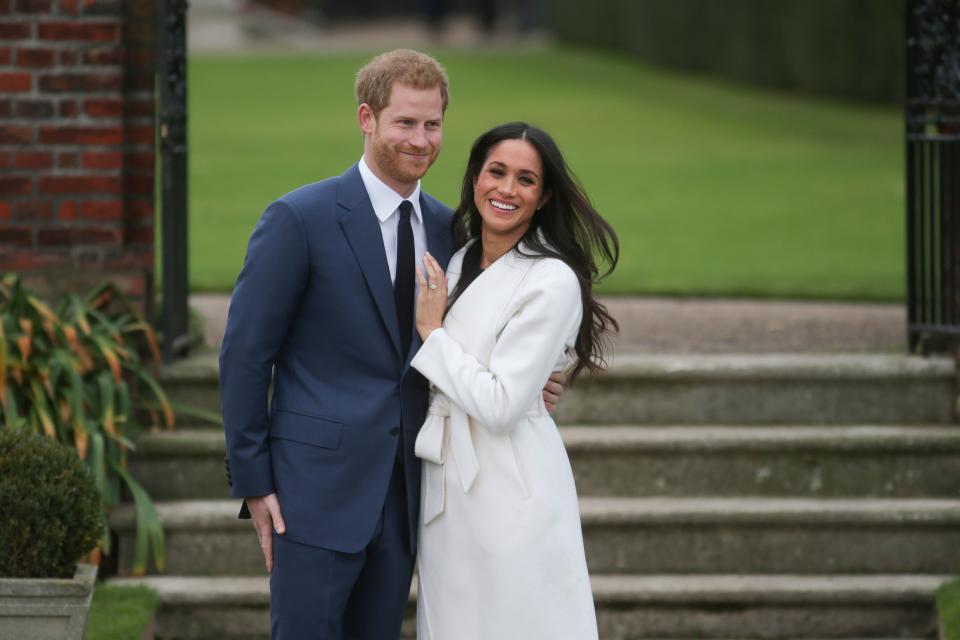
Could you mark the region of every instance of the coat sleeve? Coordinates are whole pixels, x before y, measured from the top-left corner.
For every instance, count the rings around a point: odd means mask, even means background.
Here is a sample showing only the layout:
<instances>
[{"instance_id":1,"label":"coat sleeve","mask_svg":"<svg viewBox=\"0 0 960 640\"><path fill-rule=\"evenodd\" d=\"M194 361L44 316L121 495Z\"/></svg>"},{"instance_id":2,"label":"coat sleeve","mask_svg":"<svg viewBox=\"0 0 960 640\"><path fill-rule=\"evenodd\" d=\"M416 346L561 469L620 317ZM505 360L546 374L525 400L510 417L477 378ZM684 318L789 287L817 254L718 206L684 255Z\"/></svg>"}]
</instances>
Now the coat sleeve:
<instances>
[{"instance_id":1,"label":"coat sleeve","mask_svg":"<svg viewBox=\"0 0 960 640\"><path fill-rule=\"evenodd\" d=\"M550 264L551 268L528 274L528 278L536 278L519 296L499 334L487 367L463 350L444 329L437 329L430 334L410 364L418 370L455 403L484 427L495 433L504 433L512 429L535 402L559 357L564 353L568 337L576 331L582 318L581 292L575 274L564 264Z\"/></svg>"},{"instance_id":2,"label":"coat sleeve","mask_svg":"<svg viewBox=\"0 0 960 640\"><path fill-rule=\"evenodd\" d=\"M309 274L309 255L305 232L297 210L278 200L268 207L251 235L245 260L232 295L219 359L221 403L225 429L227 456L231 479L231 494L235 497L263 496L274 491L269 445L268 392L274 364L299 305Z\"/></svg>"}]
</instances>

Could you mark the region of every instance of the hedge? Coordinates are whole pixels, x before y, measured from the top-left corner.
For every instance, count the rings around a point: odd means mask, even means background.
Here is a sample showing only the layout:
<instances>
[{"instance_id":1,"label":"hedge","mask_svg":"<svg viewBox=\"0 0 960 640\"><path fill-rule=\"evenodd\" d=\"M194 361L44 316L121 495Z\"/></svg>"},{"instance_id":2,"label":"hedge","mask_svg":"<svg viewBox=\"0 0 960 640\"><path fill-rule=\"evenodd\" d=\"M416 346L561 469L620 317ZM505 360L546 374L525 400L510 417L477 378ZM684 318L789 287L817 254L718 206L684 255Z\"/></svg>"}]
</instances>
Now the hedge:
<instances>
[{"instance_id":1,"label":"hedge","mask_svg":"<svg viewBox=\"0 0 960 640\"><path fill-rule=\"evenodd\" d=\"M897 103L904 94L905 0L591 0L553 0L551 21L556 34L563 43L622 51L654 64L714 75L745 83L871 102Z\"/></svg>"}]
</instances>

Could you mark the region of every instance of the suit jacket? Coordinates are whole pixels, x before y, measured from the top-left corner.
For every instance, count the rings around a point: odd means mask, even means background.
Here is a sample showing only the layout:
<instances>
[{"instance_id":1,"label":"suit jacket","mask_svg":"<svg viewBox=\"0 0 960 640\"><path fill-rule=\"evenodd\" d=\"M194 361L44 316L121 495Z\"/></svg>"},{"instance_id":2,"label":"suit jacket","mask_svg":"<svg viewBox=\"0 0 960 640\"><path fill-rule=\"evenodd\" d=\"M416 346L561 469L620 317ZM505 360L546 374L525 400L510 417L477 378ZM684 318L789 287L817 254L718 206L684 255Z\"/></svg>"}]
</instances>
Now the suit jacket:
<instances>
[{"instance_id":1,"label":"suit jacket","mask_svg":"<svg viewBox=\"0 0 960 640\"><path fill-rule=\"evenodd\" d=\"M356 164L343 175L297 189L270 204L250 237L246 258L233 293L220 358L221 401L226 435L228 475L233 497L248 497L277 492L287 529L286 538L346 553L362 550L373 535L384 502L398 446L402 447L411 527L411 545L415 550L420 490L420 464L414 453L414 442L427 410L428 382L408 363L421 344L414 328L410 353L402 353L394 295L380 229ZM421 191L420 200L429 251L445 266L451 252L450 209Z\"/></svg>"}]
</instances>

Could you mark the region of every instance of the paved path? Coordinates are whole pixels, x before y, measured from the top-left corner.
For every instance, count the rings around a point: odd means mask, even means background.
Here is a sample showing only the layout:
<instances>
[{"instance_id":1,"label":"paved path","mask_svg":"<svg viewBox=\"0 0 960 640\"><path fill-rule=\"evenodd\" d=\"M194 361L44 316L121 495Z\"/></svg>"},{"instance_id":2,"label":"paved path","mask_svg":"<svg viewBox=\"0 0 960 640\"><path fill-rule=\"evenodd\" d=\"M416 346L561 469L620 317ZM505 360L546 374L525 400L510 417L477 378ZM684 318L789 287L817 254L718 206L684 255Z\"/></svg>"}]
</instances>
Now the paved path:
<instances>
[{"instance_id":1,"label":"paved path","mask_svg":"<svg viewBox=\"0 0 960 640\"><path fill-rule=\"evenodd\" d=\"M664 353L839 353L904 352L906 343L905 306L897 304L872 304L712 299L683 299L636 297L603 298L621 326L621 333L614 342L614 352L623 354ZM229 299L223 294L194 294L189 303L206 318L206 344L217 349L222 339Z\"/></svg>"}]
</instances>

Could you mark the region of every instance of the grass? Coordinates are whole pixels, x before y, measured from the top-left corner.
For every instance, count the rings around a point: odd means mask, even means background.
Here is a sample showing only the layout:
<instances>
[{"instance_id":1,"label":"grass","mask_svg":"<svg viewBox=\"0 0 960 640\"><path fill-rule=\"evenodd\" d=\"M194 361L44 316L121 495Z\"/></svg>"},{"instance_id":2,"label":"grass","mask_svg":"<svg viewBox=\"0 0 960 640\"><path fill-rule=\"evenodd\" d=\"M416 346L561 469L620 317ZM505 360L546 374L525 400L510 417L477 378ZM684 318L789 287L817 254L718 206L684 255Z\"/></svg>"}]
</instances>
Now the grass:
<instances>
[{"instance_id":1,"label":"grass","mask_svg":"<svg viewBox=\"0 0 960 640\"><path fill-rule=\"evenodd\" d=\"M943 584L938 588L936 596L936 606L942 632L941 640L960 640L960 579Z\"/></svg>"},{"instance_id":2,"label":"grass","mask_svg":"<svg viewBox=\"0 0 960 640\"><path fill-rule=\"evenodd\" d=\"M603 293L901 300L904 290L902 124L897 111L765 92L656 70L619 57L566 50L524 53L439 53L452 78L452 102L445 124L444 152L423 183L427 190L449 204L454 203L470 143L485 128L518 118L539 124L555 136L598 208L617 228L623 246L620 267L601 287ZM191 279L194 289L229 291L242 263L247 238L264 207L274 198L300 185L343 172L362 152L352 95L352 77L368 55L243 58L190 57L191 169Z\"/></svg>"},{"instance_id":3,"label":"grass","mask_svg":"<svg viewBox=\"0 0 960 640\"><path fill-rule=\"evenodd\" d=\"M123 587L98 584L95 590L83 640L135 640L140 637L153 615L156 608L156 594L146 587Z\"/></svg>"}]
</instances>

